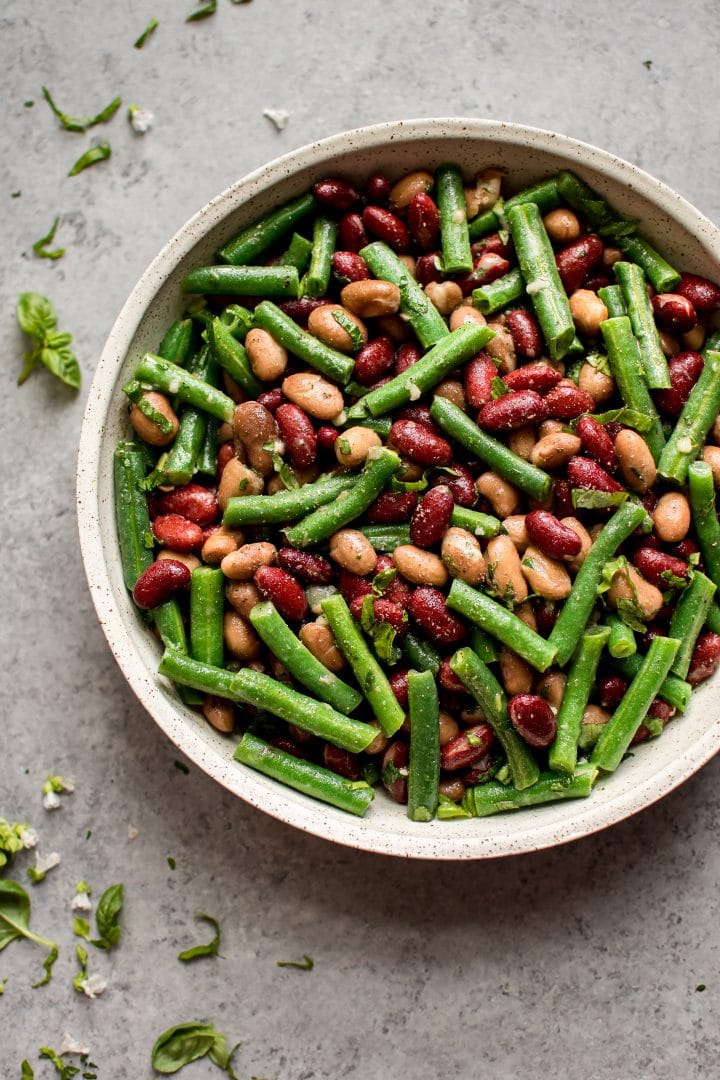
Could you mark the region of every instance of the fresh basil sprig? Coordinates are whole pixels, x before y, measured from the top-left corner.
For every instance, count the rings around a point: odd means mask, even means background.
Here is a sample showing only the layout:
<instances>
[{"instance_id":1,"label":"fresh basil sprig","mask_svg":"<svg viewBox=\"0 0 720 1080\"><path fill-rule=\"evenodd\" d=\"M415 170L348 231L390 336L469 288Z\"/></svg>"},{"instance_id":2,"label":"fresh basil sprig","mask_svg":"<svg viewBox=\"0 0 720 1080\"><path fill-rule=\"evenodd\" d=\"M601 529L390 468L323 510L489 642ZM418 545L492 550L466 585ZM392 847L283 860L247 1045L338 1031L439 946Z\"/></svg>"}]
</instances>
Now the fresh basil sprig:
<instances>
[{"instance_id":1,"label":"fresh basil sprig","mask_svg":"<svg viewBox=\"0 0 720 1080\"><path fill-rule=\"evenodd\" d=\"M34 342L34 348L23 355L24 365L18 380L19 385L25 382L34 367L41 363L64 383L73 389L78 389L81 381L80 369L76 358L69 348L72 338L72 334L56 331L57 319L55 309L49 299L35 292L25 292L20 295L17 307L17 316L20 327Z\"/></svg>"},{"instance_id":2,"label":"fresh basil sprig","mask_svg":"<svg viewBox=\"0 0 720 1080\"><path fill-rule=\"evenodd\" d=\"M119 96L115 98L95 116L81 118L72 116L61 111L55 103L50 92L46 87L41 87L45 99L65 130L76 132L83 132L99 123L109 120L121 106L122 100Z\"/></svg>"},{"instance_id":3,"label":"fresh basil sprig","mask_svg":"<svg viewBox=\"0 0 720 1080\"><path fill-rule=\"evenodd\" d=\"M30 898L25 890L16 882L9 880L0 880L0 952L15 939L26 938L50 949L44 965L47 975L35 985L39 986L49 982L51 975L51 968L58 954L58 947L56 943L33 933L29 926L31 910Z\"/></svg>"},{"instance_id":4,"label":"fresh basil sprig","mask_svg":"<svg viewBox=\"0 0 720 1080\"><path fill-rule=\"evenodd\" d=\"M196 915L196 919L206 922L213 928L215 935L209 943L195 946L183 951L178 954L178 960L185 962L189 962L203 957L219 955L220 937L220 927L218 922L214 917L199 911Z\"/></svg>"},{"instance_id":5,"label":"fresh basil sprig","mask_svg":"<svg viewBox=\"0 0 720 1080\"><path fill-rule=\"evenodd\" d=\"M46 258L55 261L62 257L65 253L65 248L57 248L52 250L48 249L48 245L52 243L60 221L60 215L57 215L54 220L50 229L46 235L33 243L32 248L36 255L42 258Z\"/></svg>"},{"instance_id":6,"label":"fresh basil sprig","mask_svg":"<svg viewBox=\"0 0 720 1080\"><path fill-rule=\"evenodd\" d=\"M114 884L104 891L101 897L96 910L95 918L99 937L90 942L96 947L108 951L119 942L121 935L121 928L119 921L124 899L124 890L122 884Z\"/></svg>"},{"instance_id":7,"label":"fresh basil sprig","mask_svg":"<svg viewBox=\"0 0 720 1080\"><path fill-rule=\"evenodd\" d=\"M156 1072L164 1075L173 1074L191 1062L207 1056L215 1064L226 1071L231 1080L238 1080L231 1066L231 1059L239 1043L228 1052L226 1037L215 1029L212 1022L189 1021L170 1028L156 1040L151 1053L151 1063Z\"/></svg>"},{"instance_id":8,"label":"fresh basil sprig","mask_svg":"<svg viewBox=\"0 0 720 1080\"><path fill-rule=\"evenodd\" d=\"M109 158L112 152L110 144L106 142L101 142L89 149L77 160L68 173L69 177L75 176L89 167Z\"/></svg>"}]
</instances>

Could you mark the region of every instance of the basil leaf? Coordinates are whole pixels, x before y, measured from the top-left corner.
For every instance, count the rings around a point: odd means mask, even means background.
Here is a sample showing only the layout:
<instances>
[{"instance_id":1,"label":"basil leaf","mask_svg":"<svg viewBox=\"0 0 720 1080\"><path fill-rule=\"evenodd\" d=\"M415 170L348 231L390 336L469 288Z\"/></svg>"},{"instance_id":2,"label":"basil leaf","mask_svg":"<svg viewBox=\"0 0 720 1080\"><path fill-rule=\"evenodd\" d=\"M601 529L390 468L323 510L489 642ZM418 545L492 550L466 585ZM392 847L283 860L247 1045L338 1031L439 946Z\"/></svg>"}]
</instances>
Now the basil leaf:
<instances>
[{"instance_id":1,"label":"basil leaf","mask_svg":"<svg viewBox=\"0 0 720 1080\"><path fill-rule=\"evenodd\" d=\"M376 574L373 578L371 585L374 593L379 596L383 593L397 576L397 569L393 567Z\"/></svg>"},{"instance_id":2,"label":"basil leaf","mask_svg":"<svg viewBox=\"0 0 720 1080\"><path fill-rule=\"evenodd\" d=\"M25 1059L21 1064L21 1075L20 1080L34 1080L34 1072L28 1061Z\"/></svg>"},{"instance_id":3,"label":"basil leaf","mask_svg":"<svg viewBox=\"0 0 720 1080\"><path fill-rule=\"evenodd\" d=\"M507 395L509 391L508 386L502 378L494 377L491 383L491 394L492 400L496 400L503 396Z\"/></svg>"},{"instance_id":4,"label":"basil leaf","mask_svg":"<svg viewBox=\"0 0 720 1080\"><path fill-rule=\"evenodd\" d=\"M592 350L586 354L585 361L592 367L607 376L612 378L612 371L610 365L609 360L607 355L597 350Z\"/></svg>"},{"instance_id":5,"label":"basil leaf","mask_svg":"<svg viewBox=\"0 0 720 1080\"><path fill-rule=\"evenodd\" d=\"M362 332L356 323L343 310L333 310L331 314L336 323L347 333L351 341L352 346L354 350L359 350L364 344L364 338Z\"/></svg>"},{"instance_id":6,"label":"basil leaf","mask_svg":"<svg viewBox=\"0 0 720 1080\"><path fill-rule=\"evenodd\" d=\"M201 8L187 16L185 22L191 22L198 21L206 18L214 14L217 8L217 0L208 0L208 2Z\"/></svg>"},{"instance_id":7,"label":"basil leaf","mask_svg":"<svg viewBox=\"0 0 720 1080\"><path fill-rule=\"evenodd\" d=\"M441 820L448 820L464 818L470 818L473 816L471 812L441 794L437 809L437 817Z\"/></svg>"},{"instance_id":8,"label":"basil leaf","mask_svg":"<svg viewBox=\"0 0 720 1080\"><path fill-rule=\"evenodd\" d=\"M158 26L159 24L158 20L152 18L143 32L134 43L134 49L141 49Z\"/></svg>"},{"instance_id":9,"label":"basil leaf","mask_svg":"<svg viewBox=\"0 0 720 1080\"><path fill-rule=\"evenodd\" d=\"M634 631L640 633L645 633L647 628L643 612L636 600L624 597L619 597L616 602L616 607L617 613L625 624Z\"/></svg>"},{"instance_id":10,"label":"basil leaf","mask_svg":"<svg viewBox=\"0 0 720 1080\"><path fill-rule=\"evenodd\" d=\"M65 384L73 389L79 389L81 382L81 373L77 359L70 349L65 346L59 349L47 347L40 351L39 359L50 372L57 377Z\"/></svg>"},{"instance_id":11,"label":"basil leaf","mask_svg":"<svg viewBox=\"0 0 720 1080\"><path fill-rule=\"evenodd\" d=\"M57 106L47 88L41 87L43 96L62 125L67 131L82 132L99 123L109 120L123 103L120 97L115 98L95 116L82 118L74 117L62 112Z\"/></svg>"},{"instance_id":12,"label":"basil leaf","mask_svg":"<svg viewBox=\"0 0 720 1080\"><path fill-rule=\"evenodd\" d=\"M37 988L50 982L52 975L52 969L54 964L58 957L59 951L59 947L55 944L51 949L43 963L43 967L45 971L45 975L37 982L31 984L31 988Z\"/></svg>"},{"instance_id":13,"label":"basil leaf","mask_svg":"<svg viewBox=\"0 0 720 1080\"><path fill-rule=\"evenodd\" d=\"M90 923L84 918L76 916L73 920L73 932L76 936L80 937L89 942L91 939Z\"/></svg>"},{"instance_id":14,"label":"basil leaf","mask_svg":"<svg viewBox=\"0 0 720 1080\"><path fill-rule=\"evenodd\" d=\"M15 939L26 938L49 948L50 952L44 965L47 975L37 986L49 981L51 968L58 954L57 943L34 934L29 927L31 907L29 895L20 885L13 881L2 879L0 883L0 952Z\"/></svg>"},{"instance_id":15,"label":"basil leaf","mask_svg":"<svg viewBox=\"0 0 720 1080\"><path fill-rule=\"evenodd\" d=\"M612 581L616 573L627 570L628 562L626 556L620 555L613 559L606 562L603 568L600 581L595 594L599 596L608 591L612 585Z\"/></svg>"},{"instance_id":16,"label":"basil leaf","mask_svg":"<svg viewBox=\"0 0 720 1080\"><path fill-rule=\"evenodd\" d=\"M314 969L314 960L305 953L302 961L284 961L276 962L277 966L284 968L295 968L301 970L308 971Z\"/></svg>"},{"instance_id":17,"label":"basil leaf","mask_svg":"<svg viewBox=\"0 0 720 1080\"><path fill-rule=\"evenodd\" d=\"M111 147L109 143L105 142L101 142L86 151L75 163L68 173L69 177L75 176L87 168L101 161L108 159L111 155Z\"/></svg>"},{"instance_id":18,"label":"basil leaf","mask_svg":"<svg viewBox=\"0 0 720 1080\"><path fill-rule=\"evenodd\" d=\"M39 343L44 343L48 335L56 328L57 318L54 306L48 298L38 293L32 292L25 292L20 294L16 310L18 322L23 332L33 338Z\"/></svg>"},{"instance_id":19,"label":"basil leaf","mask_svg":"<svg viewBox=\"0 0 720 1080\"><path fill-rule=\"evenodd\" d=\"M395 645L396 631L388 622L376 619L374 612L375 595L369 593L363 600L361 611L361 625L363 629L371 639L375 652L379 659L391 664L397 663L401 655L400 649Z\"/></svg>"},{"instance_id":20,"label":"basil leaf","mask_svg":"<svg viewBox=\"0 0 720 1080\"><path fill-rule=\"evenodd\" d=\"M585 509L601 509L619 506L627 500L628 492L607 492L588 489L572 489L571 495L573 507Z\"/></svg>"},{"instance_id":21,"label":"basil leaf","mask_svg":"<svg viewBox=\"0 0 720 1080\"><path fill-rule=\"evenodd\" d=\"M205 1023L197 1021L190 1021L173 1026L157 1038L151 1052L151 1063L156 1072L166 1075L175 1073L184 1066L209 1054L216 1044L219 1034L211 1023Z\"/></svg>"},{"instance_id":22,"label":"basil leaf","mask_svg":"<svg viewBox=\"0 0 720 1080\"><path fill-rule=\"evenodd\" d=\"M209 943L196 946L181 952L178 956L179 961L188 962L204 957L219 955L220 935L220 929L218 921L214 918L203 912L198 912L195 917L199 920L207 922L215 930L215 935Z\"/></svg>"},{"instance_id":23,"label":"basil leaf","mask_svg":"<svg viewBox=\"0 0 720 1080\"><path fill-rule=\"evenodd\" d=\"M588 415L602 425L613 422L619 422L639 432L647 432L652 426L652 419L643 413L625 406L624 406L601 413ZM577 424L577 419L570 424L573 431Z\"/></svg>"},{"instance_id":24,"label":"basil leaf","mask_svg":"<svg viewBox=\"0 0 720 1080\"><path fill-rule=\"evenodd\" d=\"M99 939L95 939L90 943L99 948L109 950L119 942L121 934L121 928L119 924L119 917L123 907L124 891L122 884L116 884L109 887L102 895L98 904L95 916Z\"/></svg>"},{"instance_id":25,"label":"basil leaf","mask_svg":"<svg viewBox=\"0 0 720 1080\"><path fill-rule=\"evenodd\" d=\"M49 231L45 236L33 243L32 248L35 253L40 257L49 259L54 261L62 257L65 253L65 248L59 248L48 251L47 246L53 241L60 219L58 214L55 218Z\"/></svg>"}]
</instances>

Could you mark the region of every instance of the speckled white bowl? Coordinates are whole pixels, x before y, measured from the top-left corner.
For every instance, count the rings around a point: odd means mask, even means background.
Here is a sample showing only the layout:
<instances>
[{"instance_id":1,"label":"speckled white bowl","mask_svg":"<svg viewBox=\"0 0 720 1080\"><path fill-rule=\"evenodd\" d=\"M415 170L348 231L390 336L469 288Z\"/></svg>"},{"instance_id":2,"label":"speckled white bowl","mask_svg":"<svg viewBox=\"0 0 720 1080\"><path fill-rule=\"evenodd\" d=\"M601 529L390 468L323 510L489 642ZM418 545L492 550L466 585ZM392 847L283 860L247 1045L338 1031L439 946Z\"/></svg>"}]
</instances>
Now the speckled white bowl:
<instances>
[{"instance_id":1,"label":"speckled white bowl","mask_svg":"<svg viewBox=\"0 0 720 1080\"><path fill-rule=\"evenodd\" d=\"M649 175L602 150L550 132L485 120L433 119L389 123L340 134L285 155L226 189L182 227L148 267L124 306L108 338L91 387L80 440L77 483L79 531L85 567L96 610L113 653L139 700L175 745L219 783L254 806L283 821L337 843L386 854L429 859L477 859L531 851L573 840L607 827L648 806L680 784L714 755L720 745L720 719L714 681L695 693L688 713L671 723L661 739L639 747L612 778L600 782L589 800L570 801L485 819L416 824L408 821L403 809L380 792L363 820L294 792L233 761L234 741L219 735L182 703L171 685L156 674L160 648L133 607L122 580L113 503L112 456L115 443L127 434L126 406L121 389L143 352L154 349L164 330L182 312L181 277L191 266L213 262L213 252L240 228L285 201L307 190L315 180L338 173L360 179L379 169L394 178L411 169L455 160L470 174L487 165L506 166L515 190L565 167L577 171L627 217L641 219L643 231L676 265L715 279L720 279L720 231L679 195Z\"/></svg>"}]
</instances>

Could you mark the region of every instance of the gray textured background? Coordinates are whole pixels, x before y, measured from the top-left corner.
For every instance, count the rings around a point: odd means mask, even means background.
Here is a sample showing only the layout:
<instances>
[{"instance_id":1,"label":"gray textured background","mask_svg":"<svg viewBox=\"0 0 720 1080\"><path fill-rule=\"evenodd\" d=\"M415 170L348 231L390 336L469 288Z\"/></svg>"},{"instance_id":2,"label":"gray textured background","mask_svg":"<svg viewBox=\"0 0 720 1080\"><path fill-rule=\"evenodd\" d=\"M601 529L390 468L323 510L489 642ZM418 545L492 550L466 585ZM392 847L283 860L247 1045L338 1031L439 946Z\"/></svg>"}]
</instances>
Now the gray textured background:
<instances>
[{"instance_id":1,"label":"gray textured background","mask_svg":"<svg viewBox=\"0 0 720 1080\"><path fill-rule=\"evenodd\" d=\"M284 1080L307 1078L576 1078L599 1080L720 1076L718 925L720 762L715 762L661 804L606 834L549 853L475 865L406 864L339 849L284 827L232 799L194 768L186 777L173 766L177 754L130 694L105 645L84 584L74 520L74 459L84 399L101 345L129 290L156 251L201 204L236 178L285 150L346 128L386 119L435 115L485 116L548 127L601 145L665 179L715 220L720 219L717 179L718 20L711 2L586 5L554 0L540 13L537 3L403 0L256 0L242 7L220 0L214 18L188 26L182 20L192 0L8 0L0 15L2 261L0 311L3 484L2 697L6 718L0 744L0 814L31 821L64 861L32 894L35 926L64 945L52 984L32 992L42 955L24 942L0 952L0 1077L18 1077L20 1060L69 1031L88 1040L104 1080L149 1078L149 1050L157 1034L178 1020L207 1016L244 1045L238 1075ZM116 879L126 884L125 933L116 953L92 955L92 969L110 977L108 993L92 1003L74 992L69 903L80 876L100 890ZM74 398L41 371L16 389L22 343L12 315L15 298L25 288L48 293L75 339L85 378L82 393ZM107 129L113 159L71 180L64 175L91 138L61 131L39 96L45 83L69 112L91 112L117 93L156 112L156 126L144 139L133 135L120 113ZM223 958L186 968L174 956L200 935L192 916L200 908L223 922ZM50 768L76 777L77 791L54 816L41 810L39 787ZM60 211L67 254L57 265L34 259L31 246ZM316 958L312 973L278 969L275 962L306 953ZM266 107L286 108L292 117L281 135L261 115ZM142 52L131 46L151 15L162 25ZM182 1076L220 1075L203 1061Z\"/></svg>"}]
</instances>

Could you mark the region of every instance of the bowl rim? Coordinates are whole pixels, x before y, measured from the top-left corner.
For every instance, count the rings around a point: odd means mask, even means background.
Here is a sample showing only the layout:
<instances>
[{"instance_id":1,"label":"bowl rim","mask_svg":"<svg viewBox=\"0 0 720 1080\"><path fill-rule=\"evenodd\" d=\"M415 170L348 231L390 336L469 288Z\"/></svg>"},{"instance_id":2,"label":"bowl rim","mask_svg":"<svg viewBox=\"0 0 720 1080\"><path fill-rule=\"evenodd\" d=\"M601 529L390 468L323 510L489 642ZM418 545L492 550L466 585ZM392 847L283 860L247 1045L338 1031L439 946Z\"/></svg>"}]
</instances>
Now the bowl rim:
<instances>
[{"instance_id":1,"label":"bowl rim","mask_svg":"<svg viewBox=\"0 0 720 1080\"><path fill-rule=\"evenodd\" d=\"M585 837L621 821L658 801L700 769L720 748L720 723L714 723L670 764L626 792L597 802L592 799L573 801L577 811L570 822L548 823L527 814L528 827L509 836L500 831L489 836L474 836L464 830L449 839L419 829L412 837L368 828L366 820L342 814L328 821L323 804L286 789L249 769L227 770L228 758L211 751L189 724L177 731L177 710L148 678L147 668L132 642L109 583L102 536L98 483L103 427L120 367L146 311L165 279L198 242L197 227L205 218L214 224L246 201L294 173L351 148L369 150L391 142L409 143L445 135L490 138L499 143L523 143L529 148L556 151L581 168L585 164L640 191L668 216L685 218L682 224L692 233L703 232L720 251L720 229L668 185L623 159L583 141L540 128L494 120L454 117L434 117L391 121L345 131L294 149L247 174L219 193L182 225L146 268L123 305L106 340L88 394L77 454L76 499L81 555L93 603L109 647L136 697L174 744L195 764L234 794L277 819L323 839L375 853L423 859L452 860L490 858L536 851Z\"/></svg>"}]
</instances>

